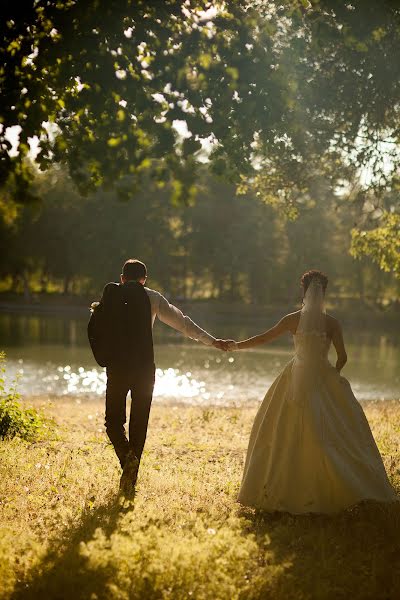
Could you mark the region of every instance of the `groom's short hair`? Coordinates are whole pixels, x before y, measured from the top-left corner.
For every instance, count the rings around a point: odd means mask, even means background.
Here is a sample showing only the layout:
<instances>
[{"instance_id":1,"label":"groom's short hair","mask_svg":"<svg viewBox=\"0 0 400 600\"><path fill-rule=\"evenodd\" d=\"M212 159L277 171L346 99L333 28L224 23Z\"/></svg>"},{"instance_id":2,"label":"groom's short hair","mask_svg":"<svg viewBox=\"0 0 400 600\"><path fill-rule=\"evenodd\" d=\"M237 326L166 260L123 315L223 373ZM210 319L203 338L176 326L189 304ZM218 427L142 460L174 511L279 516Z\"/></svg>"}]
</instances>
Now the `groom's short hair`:
<instances>
[{"instance_id":1,"label":"groom's short hair","mask_svg":"<svg viewBox=\"0 0 400 600\"><path fill-rule=\"evenodd\" d=\"M142 262L136 259L129 259L123 264L122 275L128 280L139 280L147 277L147 270L146 265Z\"/></svg>"}]
</instances>

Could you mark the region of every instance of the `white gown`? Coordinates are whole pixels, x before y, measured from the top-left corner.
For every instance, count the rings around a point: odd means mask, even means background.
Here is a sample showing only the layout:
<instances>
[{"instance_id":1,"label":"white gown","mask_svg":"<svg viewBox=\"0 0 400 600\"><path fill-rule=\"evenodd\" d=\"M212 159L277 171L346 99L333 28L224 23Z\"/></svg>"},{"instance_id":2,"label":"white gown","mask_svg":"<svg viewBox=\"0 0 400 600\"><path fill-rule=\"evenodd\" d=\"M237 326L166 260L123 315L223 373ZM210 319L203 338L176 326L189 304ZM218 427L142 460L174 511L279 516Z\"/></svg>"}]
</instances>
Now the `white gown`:
<instances>
[{"instance_id":1,"label":"white gown","mask_svg":"<svg viewBox=\"0 0 400 600\"><path fill-rule=\"evenodd\" d=\"M387 477L382 460L363 410L353 394L349 382L338 373L328 360L330 341L325 334L311 335L295 333L294 337L295 355L269 389L258 411L252 428L241 486L238 499L242 504L270 511L285 511L296 514L305 513L328 513L335 512L367 499L385 502L394 501L398 498Z\"/></svg>"}]
</instances>

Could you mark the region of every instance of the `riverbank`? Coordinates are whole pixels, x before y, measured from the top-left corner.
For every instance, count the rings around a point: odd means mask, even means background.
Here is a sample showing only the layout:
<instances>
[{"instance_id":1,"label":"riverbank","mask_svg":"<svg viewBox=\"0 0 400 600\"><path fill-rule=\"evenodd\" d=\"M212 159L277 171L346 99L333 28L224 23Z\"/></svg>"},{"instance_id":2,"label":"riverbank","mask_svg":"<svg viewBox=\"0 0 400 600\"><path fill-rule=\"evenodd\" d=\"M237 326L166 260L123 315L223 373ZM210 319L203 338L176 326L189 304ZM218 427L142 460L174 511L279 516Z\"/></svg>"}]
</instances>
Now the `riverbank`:
<instances>
[{"instance_id":1,"label":"riverbank","mask_svg":"<svg viewBox=\"0 0 400 600\"><path fill-rule=\"evenodd\" d=\"M1 442L0 598L58 598L124 600L128 599L221 600L273 598L277 600L311 599L394 600L400 596L400 505L385 508L368 503L336 516L260 515L249 509L240 508L236 500L250 428L256 409L211 409L153 406L148 438L134 503L121 504L116 495L119 473L117 462L103 430L103 404L101 400L83 402L73 397L52 399L41 397L29 402L54 418L55 424L47 437L33 444L15 440ZM400 493L400 406L398 402L368 402L364 407L392 482Z\"/></svg>"}]
</instances>

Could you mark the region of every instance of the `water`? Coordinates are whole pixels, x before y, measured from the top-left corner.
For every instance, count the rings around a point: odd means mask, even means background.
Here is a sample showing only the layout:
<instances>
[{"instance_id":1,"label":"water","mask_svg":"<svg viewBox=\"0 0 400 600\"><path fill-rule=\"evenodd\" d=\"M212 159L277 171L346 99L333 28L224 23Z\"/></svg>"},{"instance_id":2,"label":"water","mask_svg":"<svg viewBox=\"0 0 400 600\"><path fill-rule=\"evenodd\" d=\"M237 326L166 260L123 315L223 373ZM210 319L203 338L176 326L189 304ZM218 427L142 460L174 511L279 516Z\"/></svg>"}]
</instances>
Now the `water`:
<instances>
[{"instance_id":1,"label":"water","mask_svg":"<svg viewBox=\"0 0 400 600\"><path fill-rule=\"evenodd\" d=\"M155 391L155 401L207 405L242 405L262 400L265 392L274 379L293 355L292 341L289 336L266 346L246 352L224 353L189 340L163 325L155 324L155 353L157 368ZM18 376L18 389L24 395L78 395L83 398L103 396L105 389L105 371L96 365L87 344L86 331L87 318L7 314L1 313L0 318L0 348L7 352L7 382ZM342 374L350 380L354 392L359 400L400 398L400 350L395 338L383 335L359 333L348 331L346 337L349 362ZM227 326L217 322L211 329L226 337L243 338L261 331L265 328L264 324L253 323L245 328L238 319ZM334 364L335 354L331 349L330 359Z\"/></svg>"}]
</instances>

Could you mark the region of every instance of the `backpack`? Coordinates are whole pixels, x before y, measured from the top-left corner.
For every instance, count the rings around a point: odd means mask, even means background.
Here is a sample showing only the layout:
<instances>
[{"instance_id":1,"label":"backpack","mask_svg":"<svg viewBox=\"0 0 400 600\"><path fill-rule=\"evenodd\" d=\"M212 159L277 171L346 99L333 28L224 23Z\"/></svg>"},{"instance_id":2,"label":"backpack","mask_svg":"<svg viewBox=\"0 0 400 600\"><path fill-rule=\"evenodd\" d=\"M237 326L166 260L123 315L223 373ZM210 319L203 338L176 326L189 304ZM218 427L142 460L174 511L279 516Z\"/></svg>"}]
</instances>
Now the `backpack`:
<instances>
[{"instance_id":1,"label":"backpack","mask_svg":"<svg viewBox=\"0 0 400 600\"><path fill-rule=\"evenodd\" d=\"M154 367L154 357L152 333L151 307L149 298L143 285L135 281L130 281L123 284L110 283L105 286L100 302L92 304L92 312L87 329L89 342L96 362L102 367L114 367L124 369Z\"/></svg>"},{"instance_id":2,"label":"backpack","mask_svg":"<svg viewBox=\"0 0 400 600\"><path fill-rule=\"evenodd\" d=\"M110 311L104 301L104 298L107 294L106 288L109 288L113 285L117 286L118 284L109 283L104 289L100 302L94 302L91 306L91 315L87 327L88 340L95 359L99 366L103 367L107 367L110 359L110 341L111 315Z\"/></svg>"}]
</instances>

